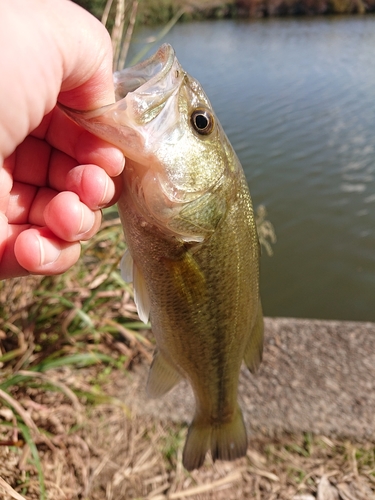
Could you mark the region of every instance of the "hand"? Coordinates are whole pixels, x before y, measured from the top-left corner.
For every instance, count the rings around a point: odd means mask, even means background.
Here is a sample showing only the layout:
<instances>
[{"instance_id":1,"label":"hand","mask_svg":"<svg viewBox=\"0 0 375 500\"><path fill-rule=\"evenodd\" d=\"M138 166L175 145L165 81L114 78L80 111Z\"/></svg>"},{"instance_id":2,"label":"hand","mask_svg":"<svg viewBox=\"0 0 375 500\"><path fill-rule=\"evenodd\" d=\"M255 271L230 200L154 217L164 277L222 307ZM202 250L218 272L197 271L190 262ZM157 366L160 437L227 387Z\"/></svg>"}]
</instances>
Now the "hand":
<instances>
[{"instance_id":1,"label":"hand","mask_svg":"<svg viewBox=\"0 0 375 500\"><path fill-rule=\"evenodd\" d=\"M101 218L100 208L113 204L117 200L121 187L120 174L124 165L124 157L118 149L84 131L74 123L56 106L58 102L75 109L93 109L114 102L114 92L112 78L112 51L109 35L99 21L69 0L14 0L0 3L0 65L1 69L0 88L0 279L32 273L53 274L64 272L78 260L80 253L80 241L92 237L99 229Z\"/></svg>"}]
</instances>

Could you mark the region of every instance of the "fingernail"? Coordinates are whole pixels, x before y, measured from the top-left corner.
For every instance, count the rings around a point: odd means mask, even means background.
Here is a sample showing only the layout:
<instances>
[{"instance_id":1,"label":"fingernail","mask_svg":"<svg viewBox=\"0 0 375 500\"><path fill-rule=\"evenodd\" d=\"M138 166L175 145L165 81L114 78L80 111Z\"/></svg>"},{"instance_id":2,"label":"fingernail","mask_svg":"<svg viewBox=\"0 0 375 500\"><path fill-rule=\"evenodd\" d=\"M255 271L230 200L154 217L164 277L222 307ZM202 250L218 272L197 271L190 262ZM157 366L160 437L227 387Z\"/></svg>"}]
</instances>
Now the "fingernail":
<instances>
[{"instance_id":1,"label":"fingernail","mask_svg":"<svg viewBox=\"0 0 375 500\"><path fill-rule=\"evenodd\" d=\"M105 175L105 183L103 191L103 194L99 204L99 207L101 207L105 205L108 201L107 196L108 193L109 179L107 175Z\"/></svg>"},{"instance_id":2,"label":"fingernail","mask_svg":"<svg viewBox=\"0 0 375 500\"><path fill-rule=\"evenodd\" d=\"M121 171L124 169L126 161L125 157L124 155L122 162Z\"/></svg>"},{"instance_id":3,"label":"fingernail","mask_svg":"<svg viewBox=\"0 0 375 500\"><path fill-rule=\"evenodd\" d=\"M38 242L40 253L40 265L43 266L53 263L57 260L61 253L61 249L54 243L50 240L46 238L42 238L38 235L35 236Z\"/></svg>"},{"instance_id":4,"label":"fingernail","mask_svg":"<svg viewBox=\"0 0 375 500\"><path fill-rule=\"evenodd\" d=\"M121 150L120 150L116 148L117 150L116 154L121 155L121 162L117 161L116 160L115 164L119 165L119 169L117 169L115 173L111 174L112 175L116 176L121 174L124 169L126 161L126 159Z\"/></svg>"},{"instance_id":5,"label":"fingernail","mask_svg":"<svg viewBox=\"0 0 375 500\"><path fill-rule=\"evenodd\" d=\"M81 204L81 222L80 227L78 231L78 235L81 235L86 233L91 230L95 222L95 216L93 212L85 206L86 205Z\"/></svg>"}]
</instances>

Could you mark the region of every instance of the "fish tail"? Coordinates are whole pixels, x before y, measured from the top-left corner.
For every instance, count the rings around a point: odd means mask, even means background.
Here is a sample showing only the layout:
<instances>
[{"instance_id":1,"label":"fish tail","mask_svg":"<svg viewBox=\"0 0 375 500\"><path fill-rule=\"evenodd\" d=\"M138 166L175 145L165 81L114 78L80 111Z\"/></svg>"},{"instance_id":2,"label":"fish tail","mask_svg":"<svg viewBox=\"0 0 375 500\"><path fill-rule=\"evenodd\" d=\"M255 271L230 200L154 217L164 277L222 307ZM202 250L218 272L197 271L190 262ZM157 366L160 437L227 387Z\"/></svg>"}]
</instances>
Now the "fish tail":
<instances>
[{"instance_id":1,"label":"fish tail","mask_svg":"<svg viewBox=\"0 0 375 500\"><path fill-rule=\"evenodd\" d=\"M233 419L229 422L212 425L202 421L196 415L189 429L183 453L183 465L188 470L198 469L203 465L207 451L210 449L213 460L226 460L231 461L246 455L247 447L247 436L242 414L240 407L238 406Z\"/></svg>"}]
</instances>

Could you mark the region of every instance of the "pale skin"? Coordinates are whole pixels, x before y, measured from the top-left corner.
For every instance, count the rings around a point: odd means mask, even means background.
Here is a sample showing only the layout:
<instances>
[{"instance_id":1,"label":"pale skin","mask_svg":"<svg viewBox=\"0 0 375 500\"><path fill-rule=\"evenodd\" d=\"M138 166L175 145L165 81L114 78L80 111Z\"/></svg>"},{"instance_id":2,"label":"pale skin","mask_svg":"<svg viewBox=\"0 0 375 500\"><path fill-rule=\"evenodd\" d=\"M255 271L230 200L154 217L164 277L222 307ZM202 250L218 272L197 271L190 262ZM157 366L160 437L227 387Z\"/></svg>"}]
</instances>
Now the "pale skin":
<instances>
[{"instance_id":1,"label":"pale skin","mask_svg":"<svg viewBox=\"0 0 375 500\"><path fill-rule=\"evenodd\" d=\"M109 35L99 21L68 0L13 0L0 2L0 147L0 279L31 274L59 274L70 268L80 257L80 241L89 239L98 231L101 220L101 208L112 204L117 200L121 187L120 174L124 166L124 157L118 149L84 131L66 117L56 103L76 109L89 110L114 102L114 92L112 80L112 51Z\"/></svg>"}]
</instances>

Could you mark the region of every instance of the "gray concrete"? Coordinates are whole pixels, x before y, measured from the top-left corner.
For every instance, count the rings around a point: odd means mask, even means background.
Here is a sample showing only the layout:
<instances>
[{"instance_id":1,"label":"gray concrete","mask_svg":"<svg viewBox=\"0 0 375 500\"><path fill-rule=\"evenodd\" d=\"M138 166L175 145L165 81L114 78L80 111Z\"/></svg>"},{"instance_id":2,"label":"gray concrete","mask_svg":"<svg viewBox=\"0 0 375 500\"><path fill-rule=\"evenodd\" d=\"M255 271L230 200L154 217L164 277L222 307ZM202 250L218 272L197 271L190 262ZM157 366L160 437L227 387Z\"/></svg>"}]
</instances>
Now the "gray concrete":
<instances>
[{"instance_id":1,"label":"gray concrete","mask_svg":"<svg viewBox=\"0 0 375 500\"><path fill-rule=\"evenodd\" d=\"M273 436L286 432L294 433L307 431L332 437L336 436L375 441L375 324L371 323L307 320L282 318L267 319L265 321L265 345L263 362L257 376L252 376L244 367L240 379L240 400L250 435L260 434ZM124 395L127 404L137 412L147 413L157 418L190 423L194 410L194 403L191 391L185 382L180 384L160 400L148 400L144 394L148 367L144 365L139 368L133 377L133 383L128 385Z\"/></svg>"}]
</instances>

